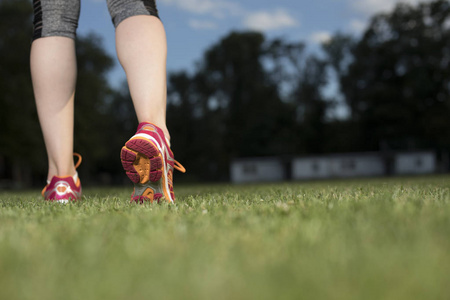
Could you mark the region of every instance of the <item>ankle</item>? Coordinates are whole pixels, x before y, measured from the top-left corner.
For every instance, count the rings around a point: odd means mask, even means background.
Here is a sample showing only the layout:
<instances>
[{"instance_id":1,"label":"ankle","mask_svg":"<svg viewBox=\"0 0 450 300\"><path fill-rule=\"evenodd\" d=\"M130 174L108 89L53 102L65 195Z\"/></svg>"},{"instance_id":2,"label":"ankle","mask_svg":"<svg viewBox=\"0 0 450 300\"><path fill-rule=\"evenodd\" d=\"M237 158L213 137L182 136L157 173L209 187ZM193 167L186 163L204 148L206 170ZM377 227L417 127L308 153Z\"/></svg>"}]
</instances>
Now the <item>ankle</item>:
<instances>
[{"instance_id":1,"label":"ankle","mask_svg":"<svg viewBox=\"0 0 450 300\"><path fill-rule=\"evenodd\" d=\"M47 181L51 181L51 179L55 176L60 177L75 176L77 173L75 168L73 164L71 165L73 166L65 167L66 168L49 167L48 175L47 177Z\"/></svg>"}]
</instances>

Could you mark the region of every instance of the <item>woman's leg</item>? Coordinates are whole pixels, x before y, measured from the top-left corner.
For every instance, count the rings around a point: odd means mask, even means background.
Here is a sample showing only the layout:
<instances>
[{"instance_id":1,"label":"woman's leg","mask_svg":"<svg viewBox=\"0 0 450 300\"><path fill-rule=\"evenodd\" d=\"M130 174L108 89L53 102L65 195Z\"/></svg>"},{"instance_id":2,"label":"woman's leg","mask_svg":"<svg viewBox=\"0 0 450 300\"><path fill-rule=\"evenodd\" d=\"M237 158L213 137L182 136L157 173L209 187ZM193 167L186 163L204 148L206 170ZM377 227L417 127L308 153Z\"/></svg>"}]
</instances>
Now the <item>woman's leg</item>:
<instances>
[{"instance_id":1,"label":"woman's leg","mask_svg":"<svg viewBox=\"0 0 450 300\"><path fill-rule=\"evenodd\" d=\"M74 99L76 77L76 63L74 43L73 39L65 37L48 37L35 40L32 45L31 52L31 73L36 103L39 119L45 142L49 162L48 181L54 176L61 176L74 175L75 171L73 159Z\"/></svg>"},{"instance_id":2,"label":"woman's leg","mask_svg":"<svg viewBox=\"0 0 450 300\"><path fill-rule=\"evenodd\" d=\"M166 125L166 62L167 52L166 37L163 25L159 19L158 14L154 0L108 0L108 5L116 30L116 47L119 60L126 73L131 96L139 122L138 131L125 144L121 152L122 164L127 175L135 185L131 200L138 202L148 201L152 202L164 199L169 202L175 202L175 197L173 191L173 172L174 168L184 172L184 168L174 160L174 156L168 145L169 134Z\"/></svg>"},{"instance_id":3,"label":"woman's leg","mask_svg":"<svg viewBox=\"0 0 450 300\"><path fill-rule=\"evenodd\" d=\"M118 58L126 73L130 92L137 116L139 122L150 122L156 125L162 129L166 137L169 139L169 133L166 124L166 64L167 50L165 30L160 20L156 16L138 15L129 17L122 21L116 28L116 43Z\"/></svg>"},{"instance_id":4,"label":"woman's leg","mask_svg":"<svg viewBox=\"0 0 450 300\"><path fill-rule=\"evenodd\" d=\"M76 66L75 45L75 36L80 8L79 0L34 0L34 29L33 42L31 48L30 63L32 80L38 115L45 142L49 162L48 181L54 176L66 176L75 174L73 158L74 96L77 70Z\"/></svg>"}]
</instances>

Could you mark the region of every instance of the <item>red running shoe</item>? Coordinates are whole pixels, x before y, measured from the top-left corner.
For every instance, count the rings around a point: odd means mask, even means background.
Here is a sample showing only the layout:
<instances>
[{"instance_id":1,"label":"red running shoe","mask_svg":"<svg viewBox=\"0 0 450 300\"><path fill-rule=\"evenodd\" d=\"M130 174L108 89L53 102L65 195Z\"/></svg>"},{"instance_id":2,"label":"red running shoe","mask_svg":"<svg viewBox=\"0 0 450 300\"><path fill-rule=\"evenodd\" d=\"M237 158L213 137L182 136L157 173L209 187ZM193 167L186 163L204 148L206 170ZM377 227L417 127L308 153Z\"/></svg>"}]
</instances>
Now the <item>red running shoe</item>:
<instances>
[{"instance_id":1,"label":"red running shoe","mask_svg":"<svg viewBox=\"0 0 450 300\"><path fill-rule=\"evenodd\" d=\"M63 176L61 177L57 176L53 176L49 184L46 185L42 191L42 196L43 194L45 200L51 201L55 201L61 203L67 203L70 201L76 201L81 199L82 193L81 183L78 177L75 184L73 176ZM79 158L75 166L76 169L81 163L82 157L77 153L73 154Z\"/></svg>"},{"instance_id":2,"label":"red running shoe","mask_svg":"<svg viewBox=\"0 0 450 300\"><path fill-rule=\"evenodd\" d=\"M144 201L159 202L163 199L172 204L175 200L173 189L173 170L174 168L184 173L186 170L180 163L176 161L162 130L153 123L143 122L139 124L136 134L127 141L121 152L121 161L124 169L127 175L134 184L134 190L131 196L131 202L136 202L143 203Z\"/></svg>"}]
</instances>

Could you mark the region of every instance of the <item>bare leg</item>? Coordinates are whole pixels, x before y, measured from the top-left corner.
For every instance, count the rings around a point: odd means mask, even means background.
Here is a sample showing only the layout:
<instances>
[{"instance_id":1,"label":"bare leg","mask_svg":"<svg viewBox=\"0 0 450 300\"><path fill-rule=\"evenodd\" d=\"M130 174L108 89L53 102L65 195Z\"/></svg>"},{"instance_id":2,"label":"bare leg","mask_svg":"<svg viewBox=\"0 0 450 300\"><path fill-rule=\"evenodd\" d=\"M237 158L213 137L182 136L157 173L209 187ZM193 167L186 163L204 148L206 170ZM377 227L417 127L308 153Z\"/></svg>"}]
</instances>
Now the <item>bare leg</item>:
<instances>
[{"instance_id":1,"label":"bare leg","mask_svg":"<svg viewBox=\"0 0 450 300\"><path fill-rule=\"evenodd\" d=\"M116 29L116 47L119 60L126 73L131 95L139 123L146 121L156 125L162 129L169 140L170 136L166 126L166 68L167 48L165 31L163 25L159 19L153 16L143 16L140 15L127 18L118 25Z\"/></svg>"},{"instance_id":2,"label":"bare leg","mask_svg":"<svg viewBox=\"0 0 450 300\"><path fill-rule=\"evenodd\" d=\"M63 176L74 175L75 171L73 157L74 97L77 71L76 67L75 44L74 39L63 37L47 37L35 40L32 45L30 60L32 80L39 119L44 138L48 156L49 168L48 177L49 181L53 176Z\"/></svg>"}]
</instances>

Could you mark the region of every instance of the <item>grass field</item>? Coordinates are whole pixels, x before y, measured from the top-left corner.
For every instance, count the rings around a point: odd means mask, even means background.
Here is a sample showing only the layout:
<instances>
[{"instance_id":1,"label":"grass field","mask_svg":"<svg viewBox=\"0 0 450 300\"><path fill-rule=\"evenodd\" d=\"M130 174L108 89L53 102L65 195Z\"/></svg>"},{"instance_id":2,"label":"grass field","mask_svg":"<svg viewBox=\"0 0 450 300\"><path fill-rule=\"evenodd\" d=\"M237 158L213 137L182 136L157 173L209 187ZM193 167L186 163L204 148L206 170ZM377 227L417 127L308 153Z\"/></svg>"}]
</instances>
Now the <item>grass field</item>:
<instances>
[{"instance_id":1,"label":"grass field","mask_svg":"<svg viewBox=\"0 0 450 300\"><path fill-rule=\"evenodd\" d=\"M223 185L177 187L177 205L129 205L130 189L86 189L84 200L74 204L62 205L43 202L38 191L22 192L0 192L0 299L259 299L450 299L450 176L429 177L231 186Z\"/></svg>"}]
</instances>

